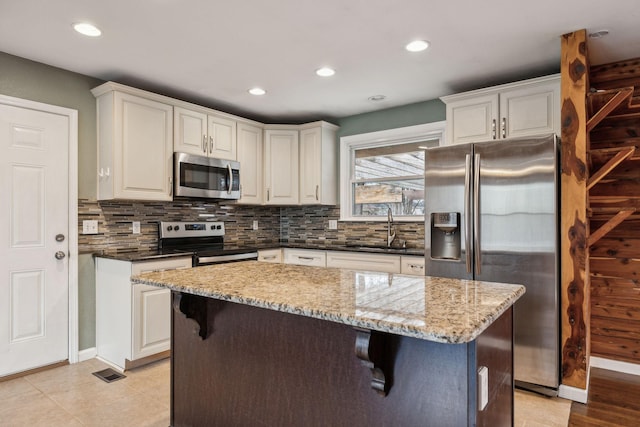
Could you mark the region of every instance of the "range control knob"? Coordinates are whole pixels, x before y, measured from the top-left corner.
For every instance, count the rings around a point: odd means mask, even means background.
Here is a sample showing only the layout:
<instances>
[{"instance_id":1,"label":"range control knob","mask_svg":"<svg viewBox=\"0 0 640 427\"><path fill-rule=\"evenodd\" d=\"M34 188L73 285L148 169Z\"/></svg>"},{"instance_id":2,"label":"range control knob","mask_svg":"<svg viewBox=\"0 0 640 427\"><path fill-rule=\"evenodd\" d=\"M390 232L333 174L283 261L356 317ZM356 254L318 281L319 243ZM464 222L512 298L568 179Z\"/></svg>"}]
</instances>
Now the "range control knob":
<instances>
[{"instance_id":1,"label":"range control knob","mask_svg":"<svg viewBox=\"0 0 640 427\"><path fill-rule=\"evenodd\" d=\"M172 231L173 229L173 228L170 224L167 228L168 231Z\"/></svg>"},{"instance_id":2,"label":"range control knob","mask_svg":"<svg viewBox=\"0 0 640 427\"><path fill-rule=\"evenodd\" d=\"M214 224L213 226L212 224L210 227L211 230L214 230L215 228Z\"/></svg>"},{"instance_id":3,"label":"range control knob","mask_svg":"<svg viewBox=\"0 0 640 427\"><path fill-rule=\"evenodd\" d=\"M175 232L176 231L178 231L180 227L177 225L174 227Z\"/></svg>"}]
</instances>

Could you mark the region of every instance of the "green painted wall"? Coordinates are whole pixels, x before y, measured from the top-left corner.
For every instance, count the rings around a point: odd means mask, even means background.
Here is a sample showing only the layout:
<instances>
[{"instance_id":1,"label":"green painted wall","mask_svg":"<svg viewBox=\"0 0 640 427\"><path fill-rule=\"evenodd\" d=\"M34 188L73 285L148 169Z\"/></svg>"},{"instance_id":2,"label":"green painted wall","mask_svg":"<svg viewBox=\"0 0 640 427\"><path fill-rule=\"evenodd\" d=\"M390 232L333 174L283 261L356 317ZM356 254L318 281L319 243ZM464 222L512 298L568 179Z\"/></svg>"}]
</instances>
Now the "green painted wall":
<instances>
[{"instance_id":1,"label":"green painted wall","mask_svg":"<svg viewBox=\"0 0 640 427\"><path fill-rule=\"evenodd\" d=\"M79 198L95 199L96 195L96 100L89 90L104 82L90 77L4 53L0 51L0 94L11 96L74 109L78 111L78 149L79 181L78 190Z\"/></svg>"},{"instance_id":2,"label":"green painted wall","mask_svg":"<svg viewBox=\"0 0 640 427\"><path fill-rule=\"evenodd\" d=\"M347 117L339 120L337 124L340 125L339 136L345 136L391 129L446 120L446 111L445 104L438 99L416 103Z\"/></svg>"}]
</instances>

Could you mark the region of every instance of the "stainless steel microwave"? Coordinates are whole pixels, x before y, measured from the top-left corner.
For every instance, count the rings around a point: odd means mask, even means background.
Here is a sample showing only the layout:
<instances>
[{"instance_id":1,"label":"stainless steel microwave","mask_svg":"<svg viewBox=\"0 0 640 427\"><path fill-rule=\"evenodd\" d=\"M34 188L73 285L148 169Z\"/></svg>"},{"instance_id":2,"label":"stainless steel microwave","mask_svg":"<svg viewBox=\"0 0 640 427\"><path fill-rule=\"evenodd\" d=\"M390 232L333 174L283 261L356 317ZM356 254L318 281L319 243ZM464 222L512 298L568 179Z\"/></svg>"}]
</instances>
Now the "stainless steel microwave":
<instances>
[{"instance_id":1,"label":"stainless steel microwave","mask_svg":"<svg viewBox=\"0 0 640 427\"><path fill-rule=\"evenodd\" d=\"M174 192L176 196L223 199L240 199L240 163L235 161L214 158L184 153L174 153Z\"/></svg>"}]
</instances>

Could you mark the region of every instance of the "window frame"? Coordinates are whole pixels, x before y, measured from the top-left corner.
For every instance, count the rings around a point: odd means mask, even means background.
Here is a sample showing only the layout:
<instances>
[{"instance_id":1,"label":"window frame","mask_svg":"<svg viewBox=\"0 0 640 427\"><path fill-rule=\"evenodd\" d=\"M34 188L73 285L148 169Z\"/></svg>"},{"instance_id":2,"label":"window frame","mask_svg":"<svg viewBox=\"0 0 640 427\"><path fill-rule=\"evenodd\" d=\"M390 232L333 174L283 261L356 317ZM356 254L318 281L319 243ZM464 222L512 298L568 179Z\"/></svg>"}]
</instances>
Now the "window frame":
<instances>
[{"instance_id":1,"label":"window frame","mask_svg":"<svg viewBox=\"0 0 640 427\"><path fill-rule=\"evenodd\" d=\"M425 124L341 137L340 142L340 221L368 222L387 222L387 216L354 216L353 211L354 194L353 193L355 150L424 141L438 140L438 146L445 145L445 135L446 121L439 121ZM402 216L394 217L394 221L413 222L423 222L425 216Z\"/></svg>"}]
</instances>

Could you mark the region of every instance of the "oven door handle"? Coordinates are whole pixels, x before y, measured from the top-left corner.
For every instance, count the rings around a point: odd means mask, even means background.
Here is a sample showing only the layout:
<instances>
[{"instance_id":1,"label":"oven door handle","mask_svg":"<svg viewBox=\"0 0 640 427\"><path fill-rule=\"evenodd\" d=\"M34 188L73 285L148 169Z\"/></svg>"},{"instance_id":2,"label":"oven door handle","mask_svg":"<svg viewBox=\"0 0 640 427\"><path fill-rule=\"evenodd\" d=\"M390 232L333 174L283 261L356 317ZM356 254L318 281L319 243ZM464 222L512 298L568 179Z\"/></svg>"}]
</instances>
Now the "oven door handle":
<instances>
[{"instance_id":1,"label":"oven door handle","mask_svg":"<svg viewBox=\"0 0 640 427\"><path fill-rule=\"evenodd\" d=\"M225 255L219 255L207 257L197 257L197 265L211 264L230 261L239 261L244 260L257 259L258 255L257 252L252 252L248 253L237 254Z\"/></svg>"}]
</instances>

